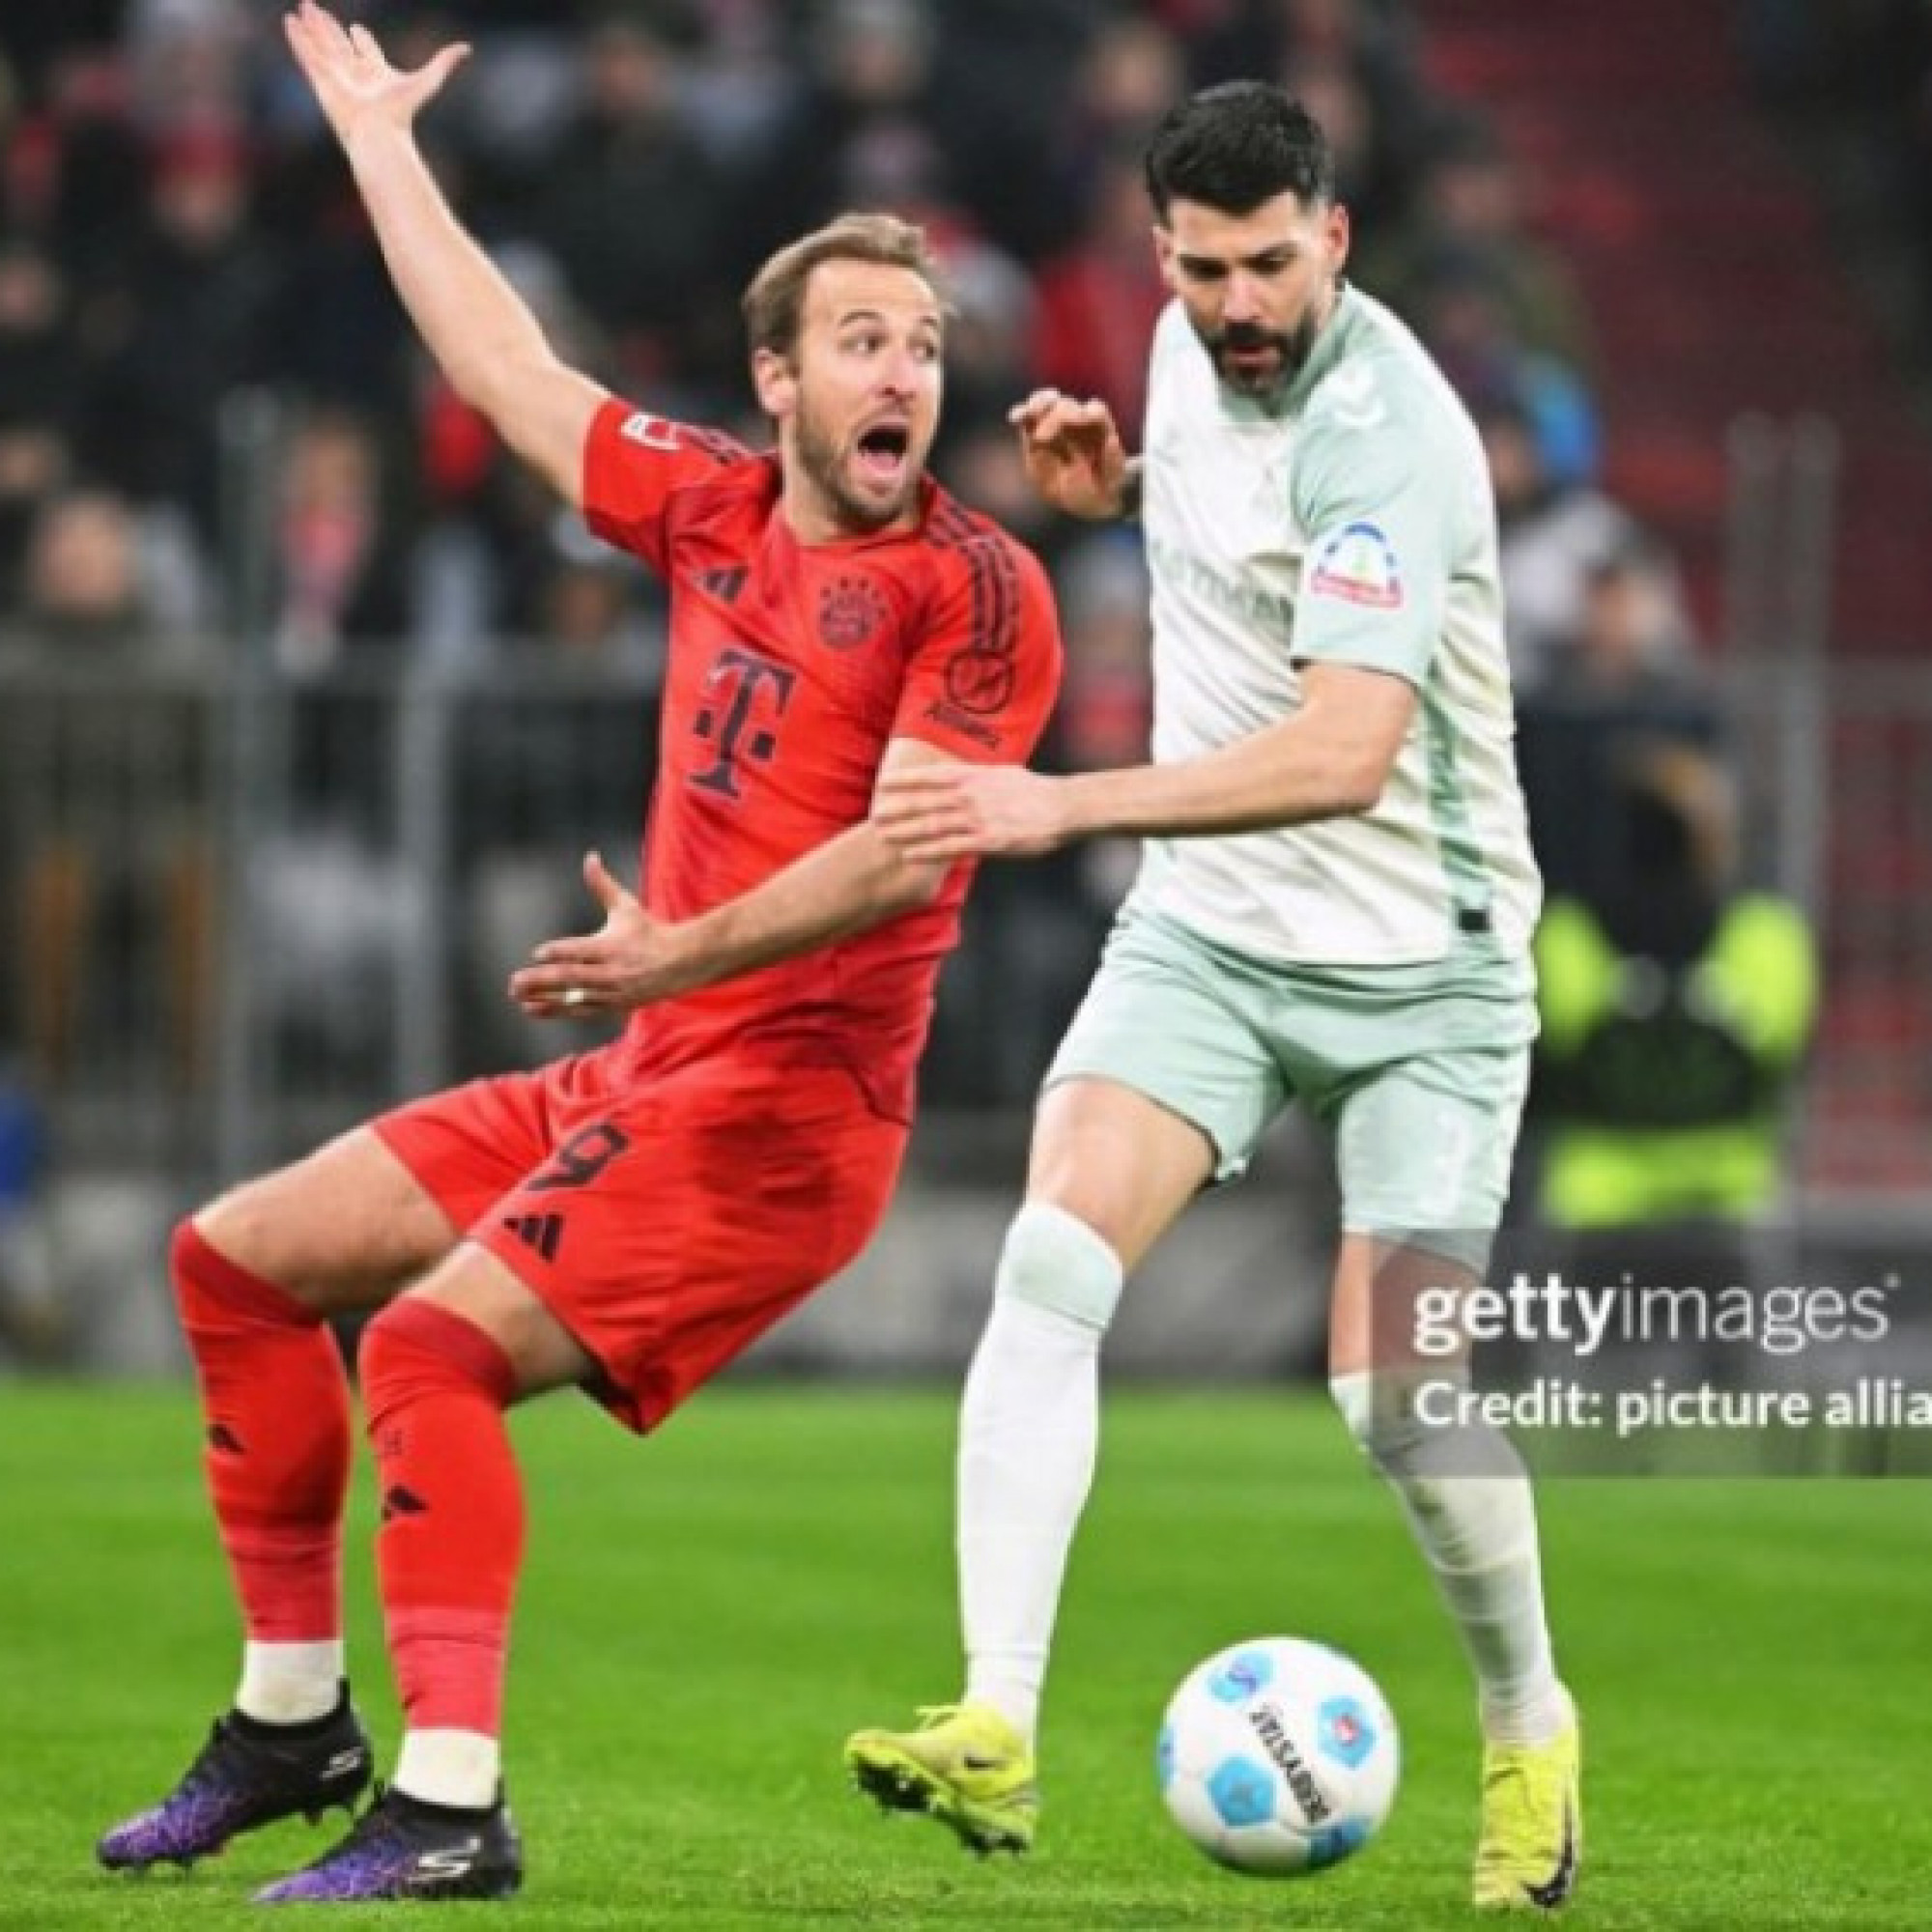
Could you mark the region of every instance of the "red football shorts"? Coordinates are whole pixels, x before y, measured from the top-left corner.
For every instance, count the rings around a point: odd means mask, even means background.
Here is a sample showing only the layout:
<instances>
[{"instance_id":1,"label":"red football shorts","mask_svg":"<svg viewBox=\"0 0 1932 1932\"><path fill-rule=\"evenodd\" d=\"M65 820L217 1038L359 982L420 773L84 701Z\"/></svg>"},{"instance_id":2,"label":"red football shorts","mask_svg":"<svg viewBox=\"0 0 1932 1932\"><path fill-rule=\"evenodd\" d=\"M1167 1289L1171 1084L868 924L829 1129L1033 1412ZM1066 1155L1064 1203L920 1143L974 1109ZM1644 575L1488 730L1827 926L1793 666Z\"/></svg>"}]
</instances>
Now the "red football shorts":
<instances>
[{"instance_id":1,"label":"red football shorts","mask_svg":"<svg viewBox=\"0 0 1932 1932\"><path fill-rule=\"evenodd\" d=\"M871 1112L853 1077L832 1068L780 1066L722 1057L642 1081L622 1069L613 1047L437 1094L380 1117L374 1128L455 1225L507 1264L600 1363L605 1380L591 1391L632 1429L647 1430L861 1251L882 1218L899 1170L907 1129Z\"/></svg>"}]
</instances>

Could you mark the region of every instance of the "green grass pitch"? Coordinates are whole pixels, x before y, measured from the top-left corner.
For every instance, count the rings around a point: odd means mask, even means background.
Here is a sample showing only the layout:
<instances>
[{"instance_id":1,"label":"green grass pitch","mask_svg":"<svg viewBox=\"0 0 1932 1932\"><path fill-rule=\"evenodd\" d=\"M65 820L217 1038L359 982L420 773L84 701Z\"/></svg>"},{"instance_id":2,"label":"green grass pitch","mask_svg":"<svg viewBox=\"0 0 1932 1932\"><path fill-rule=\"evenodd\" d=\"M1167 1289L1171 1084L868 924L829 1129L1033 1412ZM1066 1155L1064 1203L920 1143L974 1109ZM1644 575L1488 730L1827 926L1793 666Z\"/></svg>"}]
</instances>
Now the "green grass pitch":
<instances>
[{"instance_id":1,"label":"green grass pitch","mask_svg":"<svg viewBox=\"0 0 1932 1932\"><path fill-rule=\"evenodd\" d=\"M549 1928L1436 1928L1477 1924L1463 1903L1475 1795L1470 1699L1459 1655L1388 1497L1359 1467L1323 1404L1309 1396L1113 1394L1098 1491L1074 1560L1046 1723L1043 1840L1027 1861L974 1861L925 1822L878 1817L843 1786L841 1735L954 1691L950 1393L736 1386L704 1397L654 1442L636 1443L582 1404L550 1402L518 1418L533 1522L511 1689L509 1765L529 1876L516 1905L442 1908ZM1932 1489L1907 1483L1576 1483L1546 1487L1545 1532L1556 1630L1585 1711L1590 1845L1574 1927L1752 1932L1932 1925ZM164 1789L231 1689L235 1635L200 1492L195 1416L185 1392L12 1385L0 1396L0 1926L26 1931L259 1923L246 1892L329 1842L298 1822L248 1837L188 1876L109 1877L91 1861L97 1830ZM1406 1773L1394 1820L1367 1856L1313 1881L1259 1882L1213 1869L1165 1822L1151 1777L1157 1711L1182 1668L1222 1642L1273 1629L1322 1636L1354 1651L1382 1681L1405 1727ZM358 1494L350 1585L361 1703L387 1752L396 1709L374 1636L366 1475ZM394 1907L330 1917L394 1923Z\"/></svg>"}]
</instances>

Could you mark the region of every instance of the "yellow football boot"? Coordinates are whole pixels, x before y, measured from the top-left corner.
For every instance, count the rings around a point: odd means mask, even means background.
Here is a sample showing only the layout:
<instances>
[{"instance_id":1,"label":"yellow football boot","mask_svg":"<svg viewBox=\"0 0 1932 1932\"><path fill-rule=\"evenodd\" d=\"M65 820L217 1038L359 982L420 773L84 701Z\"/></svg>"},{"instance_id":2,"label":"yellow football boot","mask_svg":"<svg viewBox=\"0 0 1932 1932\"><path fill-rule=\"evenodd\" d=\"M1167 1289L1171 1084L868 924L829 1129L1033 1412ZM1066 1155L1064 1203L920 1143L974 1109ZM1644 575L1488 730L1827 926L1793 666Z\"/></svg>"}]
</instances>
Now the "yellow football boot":
<instances>
[{"instance_id":1,"label":"yellow football boot","mask_svg":"<svg viewBox=\"0 0 1932 1932\"><path fill-rule=\"evenodd\" d=\"M1478 1909L1552 1912L1565 1904L1576 1888L1582 1848L1579 1725L1573 1706L1568 1725L1551 1741L1542 1745L1490 1743L1485 1748L1482 1790L1482 1829L1474 1865L1472 1899Z\"/></svg>"},{"instance_id":2,"label":"yellow football boot","mask_svg":"<svg viewBox=\"0 0 1932 1932\"><path fill-rule=\"evenodd\" d=\"M923 1812L949 1827L971 1851L1023 1853L1033 1844L1039 1806L1035 1755L1020 1733L997 1711L986 1705L957 1704L922 1709L917 1728L907 1731L869 1729L853 1733L844 1746L844 1759L859 1788L886 1809Z\"/></svg>"}]
</instances>

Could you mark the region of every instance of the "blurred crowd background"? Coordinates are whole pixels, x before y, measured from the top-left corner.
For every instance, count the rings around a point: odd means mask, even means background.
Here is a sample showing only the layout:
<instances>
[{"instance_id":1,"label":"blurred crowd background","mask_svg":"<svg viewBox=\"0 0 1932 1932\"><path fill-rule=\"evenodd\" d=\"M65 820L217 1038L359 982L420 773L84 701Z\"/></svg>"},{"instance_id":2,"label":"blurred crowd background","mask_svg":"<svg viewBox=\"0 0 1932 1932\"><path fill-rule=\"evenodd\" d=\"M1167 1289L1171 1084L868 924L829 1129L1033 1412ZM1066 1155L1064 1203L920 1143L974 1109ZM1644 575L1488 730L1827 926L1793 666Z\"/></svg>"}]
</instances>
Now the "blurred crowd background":
<instances>
[{"instance_id":1,"label":"blurred crowd background","mask_svg":"<svg viewBox=\"0 0 1932 1932\"><path fill-rule=\"evenodd\" d=\"M572 360L658 411L761 434L749 418L736 294L772 246L846 207L889 208L928 227L956 293L940 476L1042 551L1059 585L1070 663L1046 760L1070 769L1139 757L1148 725L1146 584L1135 534L1047 518L1026 491L1004 411L1038 383L1101 396L1135 424L1159 287L1138 161L1149 126L1187 87L1241 74L1286 82L1328 128L1356 227L1353 276L1414 325L1476 413L1494 466L1533 827L1560 921L1544 1143L1585 1136L1524 1198L1553 1214L1760 1212L1792 1184L1909 1204L1928 1175L1932 814L1923 786L1932 506L1932 13L1918 0L453 0L439 6L346 4L404 65L459 37L475 51L421 130L451 198ZM655 582L558 513L423 357L392 295L366 220L264 0L7 0L0 12L0 1306L57 1293L49 1195L141 1177L176 1194L285 1152L404 1090L554 1050L500 999L502 975L535 937L583 922L574 853L633 851L649 766L665 608ZM924 1089L936 1117L1014 1116L1079 994L1134 855L1104 847L986 875L945 996ZM1673 987L1661 1065L1711 1068L1696 1100L1633 1101L1629 1066L1594 1066L1615 962L1640 958ZM1656 1201L1605 1154L1614 1137L1740 1127L1750 1144L1716 1198ZM1714 976L1777 988L1715 1046L1697 1034ZM1750 950L1724 923L1747 901Z\"/></svg>"}]
</instances>

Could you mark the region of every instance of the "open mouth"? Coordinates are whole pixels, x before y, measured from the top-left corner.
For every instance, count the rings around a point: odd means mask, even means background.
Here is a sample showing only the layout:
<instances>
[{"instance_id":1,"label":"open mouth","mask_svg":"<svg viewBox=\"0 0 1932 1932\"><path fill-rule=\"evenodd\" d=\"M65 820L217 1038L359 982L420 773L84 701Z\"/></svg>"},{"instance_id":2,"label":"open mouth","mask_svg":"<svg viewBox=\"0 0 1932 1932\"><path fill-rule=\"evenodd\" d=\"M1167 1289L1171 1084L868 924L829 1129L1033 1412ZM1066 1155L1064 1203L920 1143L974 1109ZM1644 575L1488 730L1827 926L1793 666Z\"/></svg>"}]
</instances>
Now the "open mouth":
<instances>
[{"instance_id":1,"label":"open mouth","mask_svg":"<svg viewBox=\"0 0 1932 1932\"><path fill-rule=\"evenodd\" d=\"M1226 363L1244 373L1252 373L1276 366L1280 359L1280 353L1276 344L1264 341L1224 345L1223 356Z\"/></svg>"},{"instance_id":2,"label":"open mouth","mask_svg":"<svg viewBox=\"0 0 1932 1932\"><path fill-rule=\"evenodd\" d=\"M860 471L869 479L884 484L895 484L902 480L909 462L910 433L905 425L881 423L863 433L856 443Z\"/></svg>"}]
</instances>

